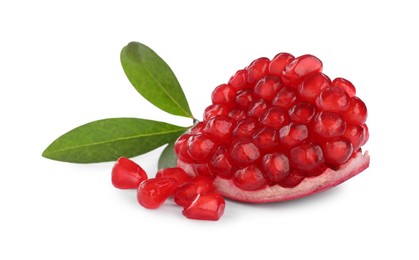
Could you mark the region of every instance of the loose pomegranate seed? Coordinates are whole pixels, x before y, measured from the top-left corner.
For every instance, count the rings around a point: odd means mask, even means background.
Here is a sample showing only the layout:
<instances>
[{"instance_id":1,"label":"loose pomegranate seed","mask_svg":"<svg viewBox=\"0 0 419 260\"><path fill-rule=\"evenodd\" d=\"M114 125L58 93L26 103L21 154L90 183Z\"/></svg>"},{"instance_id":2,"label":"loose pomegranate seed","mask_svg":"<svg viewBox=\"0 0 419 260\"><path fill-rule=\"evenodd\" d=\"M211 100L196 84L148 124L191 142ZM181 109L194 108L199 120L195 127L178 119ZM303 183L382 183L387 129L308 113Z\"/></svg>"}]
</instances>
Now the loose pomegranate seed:
<instances>
[{"instance_id":1,"label":"loose pomegranate seed","mask_svg":"<svg viewBox=\"0 0 419 260\"><path fill-rule=\"evenodd\" d=\"M123 189L137 189L140 183L148 178L146 172L136 163L129 159L124 157L120 157L114 165L112 169L112 173L111 177L112 183L116 188Z\"/></svg>"},{"instance_id":2,"label":"loose pomegranate seed","mask_svg":"<svg viewBox=\"0 0 419 260\"><path fill-rule=\"evenodd\" d=\"M307 143L293 148L290 152L290 159L295 169L300 171L307 176L309 176L321 174L324 169L324 155L322 150L320 146L316 144L312 143Z\"/></svg>"},{"instance_id":3,"label":"loose pomegranate seed","mask_svg":"<svg viewBox=\"0 0 419 260\"><path fill-rule=\"evenodd\" d=\"M237 187L241 188L241 189L250 191L259 189L266 185L266 180L263 175L259 168L254 165L251 165L244 168L240 169L235 172L233 177L233 181Z\"/></svg>"},{"instance_id":4,"label":"loose pomegranate seed","mask_svg":"<svg viewBox=\"0 0 419 260\"><path fill-rule=\"evenodd\" d=\"M278 107L271 107L262 114L261 115L259 121L265 126L271 127L274 128L279 128L284 125L289 121L287 112L285 109Z\"/></svg>"},{"instance_id":5,"label":"loose pomegranate seed","mask_svg":"<svg viewBox=\"0 0 419 260\"><path fill-rule=\"evenodd\" d=\"M230 157L233 162L240 165L248 165L256 161L260 158L260 153L259 149L253 140L247 139L241 139L232 144L230 153Z\"/></svg>"},{"instance_id":6,"label":"loose pomegranate seed","mask_svg":"<svg viewBox=\"0 0 419 260\"><path fill-rule=\"evenodd\" d=\"M154 209L160 207L164 202L167 198L173 194L177 186L177 181L171 178L154 178L143 181L139 186L137 192L137 199L140 204L145 208Z\"/></svg>"},{"instance_id":7,"label":"loose pomegranate seed","mask_svg":"<svg viewBox=\"0 0 419 260\"><path fill-rule=\"evenodd\" d=\"M183 209L182 214L188 218L192 219L205 220L210 220L215 221L219 219L223 215L225 206L225 201L223 197L217 192L211 192L213 193L201 194L197 195L191 204Z\"/></svg>"},{"instance_id":8,"label":"loose pomegranate seed","mask_svg":"<svg viewBox=\"0 0 419 260\"><path fill-rule=\"evenodd\" d=\"M313 118L315 114L316 110L314 106L310 103L306 102L300 102L292 107L288 112L289 116L292 121L296 123L309 124Z\"/></svg>"},{"instance_id":9,"label":"loose pomegranate seed","mask_svg":"<svg viewBox=\"0 0 419 260\"><path fill-rule=\"evenodd\" d=\"M343 118L346 120L348 124L352 124L356 125L357 124L361 124L365 123L367 116L367 109L365 104L360 98L356 97L352 97L349 102L349 106L347 110L343 113Z\"/></svg>"},{"instance_id":10,"label":"loose pomegranate seed","mask_svg":"<svg viewBox=\"0 0 419 260\"><path fill-rule=\"evenodd\" d=\"M213 138L219 142L227 141L231 134L235 126L235 120L232 119L228 117L222 116L215 116L208 121L203 131L205 133L212 136Z\"/></svg>"},{"instance_id":11,"label":"loose pomegranate seed","mask_svg":"<svg viewBox=\"0 0 419 260\"><path fill-rule=\"evenodd\" d=\"M328 112L322 111L314 118L313 123L313 132L319 135L323 138L329 138L342 136L345 132L346 128L346 124L345 122L339 114L332 112Z\"/></svg>"},{"instance_id":12,"label":"loose pomegranate seed","mask_svg":"<svg viewBox=\"0 0 419 260\"><path fill-rule=\"evenodd\" d=\"M272 105L276 107L281 107L287 109L288 109L296 103L298 98L296 89L289 87L283 87L274 98L272 101Z\"/></svg>"},{"instance_id":13,"label":"loose pomegranate seed","mask_svg":"<svg viewBox=\"0 0 419 260\"><path fill-rule=\"evenodd\" d=\"M281 128L279 133L280 143L288 148L296 146L303 143L308 137L308 130L306 125L302 124L291 123Z\"/></svg>"},{"instance_id":14,"label":"loose pomegranate seed","mask_svg":"<svg viewBox=\"0 0 419 260\"><path fill-rule=\"evenodd\" d=\"M246 88L247 82L247 77L248 77L246 68L242 70L237 71L235 75L231 77L228 83L228 85L232 86L235 90L240 90Z\"/></svg>"},{"instance_id":15,"label":"loose pomegranate seed","mask_svg":"<svg viewBox=\"0 0 419 260\"><path fill-rule=\"evenodd\" d=\"M354 86L350 81L343 78L337 77L339 78L335 78L332 83L332 86L336 86L340 87L345 90L347 94L351 97L355 96L356 94L356 90Z\"/></svg>"},{"instance_id":16,"label":"loose pomegranate seed","mask_svg":"<svg viewBox=\"0 0 419 260\"><path fill-rule=\"evenodd\" d=\"M274 75L280 77L282 77L282 74L286 66L294 60L294 56L288 53L279 53L273 58L269 65L268 72L269 70L269 74Z\"/></svg>"},{"instance_id":17,"label":"loose pomegranate seed","mask_svg":"<svg viewBox=\"0 0 419 260\"><path fill-rule=\"evenodd\" d=\"M198 162L204 162L209 158L216 147L215 143L208 135L202 134L197 134L199 135L190 136L187 143L187 150L190 157L194 160Z\"/></svg>"},{"instance_id":18,"label":"loose pomegranate seed","mask_svg":"<svg viewBox=\"0 0 419 260\"><path fill-rule=\"evenodd\" d=\"M160 169L156 174L156 178L170 178L174 179L177 183L177 185L180 185L190 180L192 178L187 174L186 174L184 170L178 167L174 167L172 168L168 168Z\"/></svg>"},{"instance_id":19,"label":"loose pomegranate seed","mask_svg":"<svg viewBox=\"0 0 419 260\"><path fill-rule=\"evenodd\" d=\"M302 99L303 99L310 102L314 102L322 90L331 86L331 82L330 78L326 75L322 73L316 73L306 78L298 87L298 92Z\"/></svg>"},{"instance_id":20,"label":"loose pomegranate seed","mask_svg":"<svg viewBox=\"0 0 419 260\"><path fill-rule=\"evenodd\" d=\"M349 100L350 100L349 96L342 88L338 87L329 87L327 88L322 90L316 100L316 105L320 110L334 112L342 112L348 109L349 105Z\"/></svg>"},{"instance_id":21,"label":"loose pomegranate seed","mask_svg":"<svg viewBox=\"0 0 419 260\"><path fill-rule=\"evenodd\" d=\"M215 104L224 104L229 106L233 106L235 101L235 91L233 87L226 84L222 84L213 90L212 95L212 102Z\"/></svg>"},{"instance_id":22,"label":"loose pomegranate seed","mask_svg":"<svg viewBox=\"0 0 419 260\"><path fill-rule=\"evenodd\" d=\"M254 95L259 98L261 98L267 100L272 100L275 95L276 95L280 88L281 87L279 78L271 76L268 76L258 81L254 89Z\"/></svg>"},{"instance_id":23,"label":"loose pomegranate seed","mask_svg":"<svg viewBox=\"0 0 419 260\"><path fill-rule=\"evenodd\" d=\"M348 161L351 156L353 152L353 148L352 143L348 140L344 138L340 138L330 141L326 141L323 145L323 151L326 163L327 163L331 166L338 166Z\"/></svg>"},{"instance_id":24,"label":"loose pomegranate seed","mask_svg":"<svg viewBox=\"0 0 419 260\"><path fill-rule=\"evenodd\" d=\"M267 74L270 61L268 58L263 57L255 60L246 68L247 70L248 76L247 80L250 84L254 83L263 78Z\"/></svg>"},{"instance_id":25,"label":"loose pomegranate seed","mask_svg":"<svg viewBox=\"0 0 419 260\"><path fill-rule=\"evenodd\" d=\"M272 154L266 154L263 158L262 160L264 168L264 174L265 178L274 183L278 183L283 180L289 175L290 169L289 161L288 157L281 153L274 153Z\"/></svg>"},{"instance_id":26,"label":"loose pomegranate seed","mask_svg":"<svg viewBox=\"0 0 419 260\"><path fill-rule=\"evenodd\" d=\"M303 55L298 57L285 67L282 78L284 82L287 86L291 86L295 87L303 80L307 77L311 75L322 71L322 63L317 57L310 55Z\"/></svg>"},{"instance_id":27,"label":"loose pomegranate seed","mask_svg":"<svg viewBox=\"0 0 419 260\"><path fill-rule=\"evenodd\" d=\"M176 188L174 192L174 199L175 203L181 206L186 207L191 203L198 194L204 194L215 190L214 186L211 179L205 176L195 176L192 180L185 183Z\"/></svg>"}]
</instances>

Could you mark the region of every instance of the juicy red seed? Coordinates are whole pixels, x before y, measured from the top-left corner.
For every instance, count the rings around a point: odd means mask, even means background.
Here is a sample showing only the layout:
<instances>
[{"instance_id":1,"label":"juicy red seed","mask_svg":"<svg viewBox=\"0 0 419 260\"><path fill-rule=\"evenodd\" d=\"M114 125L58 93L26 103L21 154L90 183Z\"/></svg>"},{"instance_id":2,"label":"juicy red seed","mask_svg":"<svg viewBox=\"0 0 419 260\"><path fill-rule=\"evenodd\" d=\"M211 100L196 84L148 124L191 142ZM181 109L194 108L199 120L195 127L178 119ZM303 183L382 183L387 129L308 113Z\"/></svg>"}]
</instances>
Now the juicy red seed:
<instances>
[{"instance_id":1,"label":"juicy red seed","mask_svg":"<svg viewBox=\"0 0 419 260\"><path fill-rule=\"evenodd\" d=\"M242 139L242 140L237 141L232 144L230 152L230 157L232 161L240 165L248 165L256 161L260 158L260 153L259 149L253 140L246 139Z\"/></svg>"},{"instance_id":2,"label":"juicy red seed","mask_svg":"<svg viewBox=\"0 0 419 260\"><path fill-rule=\"evenodd\" d=\"M209 220L216 221L220 219L224 212L225 206L225 201L223 197L217 192L211 192L213 193L201 194L197 195L193 201L191 202L189 206L185 207L181 214L190 219Z\"/></svg>"},{"instance_id":3,"label":"juicy red seed","mask_svg":"<svg viewBox=\"0 0 419 260\"><path fill-rule=\"evenodd\" d=\"M188 152L187 146L188 140L191 136L190 134L183 134L183 135L179 137L174 146L175 151L179 159L183 161L188 163L192 163L193 161Z\"/></svg>"},{"instance_id":4,"label":"juicy red seed","mask_svg":"<svg viewBox=\"0 0 419 260\"><path fill-rule=\"evenodd\" d=\"M367 109L365 104L360 98L356 97L352 97L349 102L349 106L347 110L343 113L343 117L347 122L349 124L355 124L353 125L360 124L364 124L367 118Z\"/></svg>"},{"instance_id":5,"label":"juicy red seed","mask_svg":"<svg viewBox=\"0 0 419 260\"><path fill-rule=\"evenodd\" d=\"M245 119L247 117L246 112L240 109L234 109L229 112L228 116L236 121L239 121Z\"/></svg>"},{"instance_id":6,"label":"juicy red seed","mask_svg":"<svg viewBox=\"0 0 419 260\"><path fill-rule=\"evenodd\" d=\"M190 133L193 135L195 135L202 132L206 125L206 122L203 121L198 123L193 127L192 126Z\"/></svg>"},{"instance_id":7,"label":"juicy red seed","mask_svg":"<svg viewBox=\"0 0 419 260\"><path fill-rule=\"evenodd\" d=\"M223 146L220 146L214 153L211 158L209 162L209 167L210 171L216 173L218 177L227 178L231 178L232 176L232 171L233 167L230 161L230 160L227 148Z\"/></svg>"},{"instance_id":8,"label":"juicy red seed","mask_svg":"<svg viewBox=\"0 0 419 260\"><path fill-rule=\"evenodd\" d=\"M260 80L259 80L254 89L254 95L260 98L267 100L272 100L280 88L281 87L279 78L271 76L267 76Z\"/></svg>"},{"instance_id":9,"label":"juicy red seed","mask_svg":"<svg viewBox=\"0 0 419 260\"><path fill-rule=\"evenodd\" d=\"M248 74L247 81L250 83L254 83L263 78L268 72L268 68L270 61L268 58L263 57L253 61L246 69Z\"/></svg>"},{"instance_id":10,"label":"juicy red seed","mask_svg":"<svg viewBox=\"0 0 419 260\"><path fill-rule=\"evenodd\" d=\"M269 107L269 105L262 99L255 101L250 107L250 108L248 111L248 115L253 117L255 118L259 118L263 112L265 112Z\"/></svg>"},{"instance_id":11,"label":"juicy red seed","mask_svg":"<svg viewBox=\"0 0 419 260\"><path fill-rule=\"evenodd\" d=\"M229 112L229 109L227 105L223 104L212 104L205 109L203 117L204 119L204 121L206 121L214 117L219 115L223 115L227 116Z\"/></svg>"},{"instance_id":12,"label":"juicy red seed","mask_svg":"<svg viewBox=\"0 0 419 260\"><path fill-rule=\"evenodd\" d=\"M279 132L280 143L288 147L293 147L302 143L308 138L308 130L306 126L306 125L301 124L291 123L281 128Z\"/></svg>"},{"instance_id":13,"label":"juicy red seed","mask_svg":"<svg viewBox=\"0 0 419 260\"><path fill-rule=\"evenodd\" d=\"M236 101L237 107L241 109L248 109L249 107L252 103L254 99L252 92L250 89L246 89L238 92L237 91L237 95L235 99Z\"/></svg>"},{"instance_id":14,"label":"juicy red seed","mask_svg":"<svg viewBox=\"0 0 419 260\"><path fill-rule=\"evenodd\" d=\"M207 177L211 179L215 178L215 174L211 171L209 167L206 163L201 163L203 164L193 164L192 166L194 170L195 173L199 176L203 176Z\"/></svg>"},{"instance_id":15,"label":"juicy red seed","mask_svg":"<svg viewBox=\"0 0 419 260\"><path fill-rule=\"evenodd\" d=\"M289 175L290 169L289 161L288 157L281 153L275 153L271 154L267 154L263 157L262 162L264 171L263 173L265 178L274 183L278 183Z\"/></svg>"},{"instance_id":16,"label":"juicy red seed","mask_svg":"<svg viewBox=\"0 0 419 260\"><path fill-rule=\"evenodd\" d=\"M288 122L288 115L285 109L278 107L271 107L262 114L259 120L263 125L274 128L279 128L284 125Z\"/></svg>"},{"instance_id":17,"label":"juicy red seed","mask_svg":"<svg viewBox=\"0 0 419 260\"><path fill-rule=\"evenodd\" d=\"M285 178L279 182L279 185L285 188L291 188L295 187L299 184L304 180L304 176L302 176L299 172L295 171L291 171L289 175Z\"/></svg>"},{"instance_id":18,"label":"juicy red seed","mask_svg":"<svg viewBox=\"0 0 419 260\"><path fill-rule=\"evenodd\" d=\"M335 78L332 83L332 86L336 86L340 87L345 90L349 97L352 97L356 95L356 89L355 87L350 81L343 78L337 77L339 78Z\"/></svg>"},{"instance_id":19,"label":"juicy red seed","mask_svg":"<svg viewBox=\"0 0 419 260\"><path fill-rule=\"evenodd\" d=\"M307 77L311 75L322 71L322 62L316 57L312 55L303 55L296 58L289 64L285 68L282 79L287 86L297 87L298 83L299 83Z\"/></svg>"},{"instance_id":20,"label":"juicy red seed","mask_svg":"<svg viewBox=\"0 0 419 260\"><path fill-rule=\"evenodd\" d=\"M356 151L364 144L366 137L366 132L365 128L359 125L348 125L344 134L344 137L349 140L352 144L354 152L355 151Z\"/></svg>"},{"instance_id":21,"label":"juicy red seed","mask_svg":"<svg viewBox=\"0 0 419 260\"><path fill-rule=\"evenodd\" d=\"M201 134L197 134L199 135L190 136L187 143L187 151L191 158L198 162L204 162L210 157L212 153L215 149L216 148L215 143L208 135Z\"/></svg>"},{"instance_id":22,"label":"juicy red seed","mask_svg":"<svg viewBox=\"0 0 419 260\"><path fill-rule=\"evenodd\" d=\"M234 173L233 180L234 184L241 189L250 191L259 189L266 185L266 180L263 175L259 168L254 165L250 165L250 166L238 170Z\"/></svg>"},{"instance_id":23,"label":"juicy red seed","mask_svg":"<svg viewBox=\"0 0 419 260\"><path fill-rule=\"evenodd\" d=\"M174 200L176 204L186 207L191 203L198 194L202 194L216 190L214 186L211 179L205 176L195 176L192 180L185 183L176 188L174 195Z\"/></svg>"},{"instance_id":24,"label":"juicy red seed","mask_svg":"<svg viewBox=\"0 0 419 260\"><path fill-rule=\"evenodd\" d=\"M325 138L329 138L342 136L345 133L346 129L346 124L345 122L339 114L333 112L329 112L323 111L319 113L318 113L316 117L314 118L312 127L314 132L319 135Z\"/></svg>"},{"instance_id":25,"label":"juicy red seed","mask_svg":"<svg viewBox=\"0 0 419 260\"><path fill-rule=\"evenodd\" d=\"M361 146L365 144L369 139L369 130L366 124L362 124L364 125L360 125L364 128L365 136L365 138L363 144L362 142Z\"/></svg>"},{"instance_id":26,"label":"juicy red seed","mask_svg":"<svg viewBox=\"0 0 419 260\"><path fill-rule=\"evenodd\" d=\"M212 93L212 102L215 104L225 104L230 106L234 104L235 100L235 90L230 86L226 84L222 84L214 89Z\"/></svg>"},{"instance_id":27,"label":"juicy red seed","mask_svg":"<svg viewBox=\"0 0 419 260\"><path fill-rule=\"evenodd\" d=\"M279 142L277 131L273 128L267 127L265 127L260 129L257 133L253 135L253 139L255 143L259 148L265 152L269 152L273 150L278 146Z\"/></svg>"},{"instance_id":28,"label":"juicy red seed","mask_svg":"<svg viewBox=\"0 0 419 260\"><path fill-rule=\"evenodd\" d=\"M286 66L294 60L294 56L288 53L279 53L273 58L269 65L268 72L269 70L269 74L274 75L280 77L282 77L282 74Z\"/></svg>"},{"instance_id":29,"label":"juicy red seed","mask_svg":"<svg viewBox=\"0 0 419 260\"><path fill-rule=\"evenodd\" d=\"M114 187L121 189L137 189L140 183L148 178L146 173L138 164L133 161L129 159L124 157L120 157L115 163L112 169L111 179Z\"/></svg>"},{"instance_id":30,"label":"juicy red seed","mask_svg":"<svg viewBox=\"0 0 419 260\"><path fill-rule=\"evenodd\" d=\"M177 181L171 178L153 178L143 181L139 186L137 192L137 199L140 204L145 208L154 209L160 207L167 198L173 194L177 186Z\"/></svg>"},{"instance_id":31,"label":"juicy red seed","mask_svg":"<svg viewBox=\"0 0 419 260\"><path fill-rule=\"evenodd\" d=\"M281 107L287 109L294 105L296 103L298 96L297 98L297 93L296 89L289 87L283 87L274 98L272 101L272 105L277 107Z\"/></svg>"},{"instance_id":32,"label":"juicy red seed","mask_svg":"<svg viewBox=\"0 0 419 260\"><path fill-rule=\"evenodd\" d=\"M330 78L326 75L322 73L316 73L306 78L298 87L298 92L301 98L305 100L313 103L322 90L326 88L331 86L331 82Z\"/></svg>"},{"instance_id":33,"label":"juicy red seed","mask_svg":"<svg viewBox=\"0 0 419 260\"><path fill-rule=\"evenodd\" d=\"M334 112L342 112L348 109L350 100L349 96L342 88L338 87L329 87L327 88L322 90L316 100L316 105L320 110Z\"/></svg>"},{"instance_id":34,"label":"juicy red seed","mask_svg":"<svg viewBox=\"0 0 419 260\"><path fill-rule=\"evenodd\" d=\"M248 70L244 69L236 72L230 79L228 83L228 85L232 86L235 90L240 90L246 88L247 82L247 71Z\"/></svg>"},{"instance_id":35,"label":"juicy red seed","mask_svg":"<svg viewBox=\"0 0 419 260\"><path fill-rule=\"evenodd\" d=\"M306 102L302 102L293 106L288 112L290 118L293 122L305 124L309 124L314 116L316 112L315 107L310 103Z\"/></svg>"},{"instance_id":36,"label":"juicy red seed","mask_svg":"<svg viewBox=\"0 0 419 260\"><path fill-rule=\"evenodd\" d=\"M228 117L222 116L215 116L208 121L203 131L203 132L208 134L212 136L218 142L226 142L230 136L235 126L235 124L234 120Z\"/></svg>"},{"instance_id":37,"label":"juicy red seed","mask_svg":"<svg viewBox=\"0 0 419 260\"><path fill-rule=\"evenodd\" d=\"M236 137L248 137L252 135L255 131L257 127L257 123L255 119L251 117L247 117L239 122L233 131L233 136Z\"/></svg>"},{"instance_id":38,"label":"juicy red seed","mask_svg":"<svg viewBox=\"0 0 419 260\"><path fill-rule=\"evenodd\" d=\"M159 170L156 174L156 178L170 178L176 181L178 185L180 185L190 180L191 178L182 168L176 167L172 167L174 168L164 168Z\"/></svg>"},{"instance_id":39,"label":"juicy red seed","mask_svg":"<svg viewBox=\"0 0 419 260\"><path fill-rule=\"evenodd\" d=\"M335 140L330 141L326 141L322 146L325 159L326 163L330 165L331 166L338 166L344 163L349 160L353 152L353 148L352 143L348 140L344 138L340 138Z\"/></svg>"},{"instance_id":40,"label":"juicy red seed","mask_svg":"<svg viewBox=\"0 0 419 260\"><path fill-rule=\"evenodd\" d=\"M323 152L320 146L316 144L312 143L308 143L301 145L294 148L290 151L290 160L292 164L295 168L303 173L307 176L318 175L324 170L323 166L325 161Z\"/></svg>"}]
</instances>

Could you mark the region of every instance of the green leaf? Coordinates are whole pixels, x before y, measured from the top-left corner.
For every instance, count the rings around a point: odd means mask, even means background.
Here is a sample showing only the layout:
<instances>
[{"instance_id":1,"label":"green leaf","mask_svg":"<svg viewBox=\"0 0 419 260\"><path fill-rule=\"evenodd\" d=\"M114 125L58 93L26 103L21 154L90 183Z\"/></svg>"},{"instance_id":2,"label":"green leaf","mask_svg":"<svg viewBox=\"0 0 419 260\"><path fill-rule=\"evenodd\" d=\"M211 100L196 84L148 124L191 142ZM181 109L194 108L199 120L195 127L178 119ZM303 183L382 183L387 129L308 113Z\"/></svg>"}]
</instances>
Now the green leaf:
<instances>
[{"instance_id":1,"label":"green leaf","mask_svg":"<svg viewBox=\"0 0 419 260\"><path fill-rule=\"evenodd\" d=\"M175 75L165 61L161 58L151 49L145 45L137 42L131 42L121 50L121 63L125 73L131 83L143 97L159 108L171 114L191 118L193 118L187 100L181 87Z\"/></svg>"},{"instance_id":2,"label":"green leaf","mask_svg":"<svg viewBox=\"0 0 419 260\"><path fill-rule=\"evenodd\" d=\"M174 150L174 142L170 143L169 143L162 152L158 161L158 169L168 168L175 167L177 164L177 160L178 158Z\"/></svg>"},{"instance_id":3,"label":"green leaf","mask_svg":"<svg viewBox=\"0 0 419 260\"><path fill-rule=\"evenodd\" d=\"M162 122L135 118L111 118L91 122L76 128L68 132L57 139L45 149L42 155L47 158L60 161L80 163L89 163L109 161L116 161L120 156L129 157L136 156L150 151L167 143L173 142L189 127L181 127Z\"/></svg>"}]
</instances>

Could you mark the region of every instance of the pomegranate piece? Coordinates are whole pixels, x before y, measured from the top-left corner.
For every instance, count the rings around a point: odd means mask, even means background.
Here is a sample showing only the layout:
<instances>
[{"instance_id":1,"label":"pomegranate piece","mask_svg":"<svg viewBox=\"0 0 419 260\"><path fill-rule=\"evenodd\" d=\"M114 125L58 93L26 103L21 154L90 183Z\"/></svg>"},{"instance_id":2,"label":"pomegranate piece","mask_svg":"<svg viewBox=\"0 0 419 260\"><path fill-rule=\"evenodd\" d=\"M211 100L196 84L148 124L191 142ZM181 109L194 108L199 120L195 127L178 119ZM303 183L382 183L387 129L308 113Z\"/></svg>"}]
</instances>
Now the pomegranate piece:
<instances>
[{"instance_id":1,"label":"pomegranate piece","mask_svg":"<svg viewBox=\"0 0 419 260\"><path fill-rule=\"evenodd\" d=\"M175 203L181 206L186 207L195 199L197 195L202 194L209 193L207 192L215 191L215 188L211 179L205 176L195 176L192 180L185 183L176 188L174 192L174 199Z\"/></svg>"},{"instance_id":2,"label":"pomegranate piece","mask_svg":"<svg viewBox=\"0 0 419 260\"><path fill-rule=\"evenodd\" d=\"M193 219L218 221L223 214L225 206L225 200L220 194L216 192L211 192L213 193L199 194L195 197L195 199L190 203L191 204L183 209L182 214L188 218Z\"/></svg>"},{"instance_id":3,"label":"pomegranate piece","mask_svg":"<svg viewBox=\"0 0 419 260\"><path fill-rule=\"evenodd\" d=\"M137 189L141 182L148 178L146 172L137 164L133 161L129 159L124 157L120 157L113 166L111 178L113 186L120 189Z\"/></svg>"},{"instance_id":4,"label":"pomegranate piece","mask_svg":"<svg viewBox=\"0 0 419 260\"><path fill-rule=\"evenodd\" d=\"M137 192L137 199L140 205L146 208L150 209L154 209L160 207L164 202L167 198L173 194L177 186L178 182L172 178L165 178L154 178L143 181L139 186Z\"/></svg>"}]
</instances>

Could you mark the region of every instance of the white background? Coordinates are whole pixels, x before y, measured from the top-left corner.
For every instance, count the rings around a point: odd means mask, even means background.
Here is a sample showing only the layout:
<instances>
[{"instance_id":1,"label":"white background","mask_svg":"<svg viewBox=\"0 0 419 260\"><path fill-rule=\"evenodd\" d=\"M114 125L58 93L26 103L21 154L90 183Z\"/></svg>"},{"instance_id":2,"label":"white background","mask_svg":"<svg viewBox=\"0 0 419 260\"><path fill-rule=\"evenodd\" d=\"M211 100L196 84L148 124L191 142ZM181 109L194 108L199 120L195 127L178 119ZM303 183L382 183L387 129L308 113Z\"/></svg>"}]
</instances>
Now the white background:
<instances>
[{"instance_id":1,"label":"white background","mask_svg":"<svg viewBox=\"0 0 419 260\"><path fill-rule=\"evenodd\" d=\"M1 115L0 140L0 259L165 259L282 259L418 259L418 173L417 165L418 129L417 125L418 23L417 9L413 1L351 1L346 3L335 1L209 1L205 3L194 1L1 1L0 6L0 111ZM271 58L278 52L290 52L297 56L310 52L323 60L325 73L333 78L339 76L348 78L356 85L358 95L368 104L370 140L366 147L372 156L369 169L334 189L308 198L284 203L261 205L251 205L227 201L226 213L219 222L192 221L182 217L180 208L170 202L157 210L145 210L137 204L134 191L123 191L113 188L110 181L111 163L81 165L57 162L40 157L45 147L61 134L77 126L97 119L129 116L156 119L186 126L189 120L168 115L147 103L128 82L120 65L119 52L129 41L139 41L153 48L173 69L183 87L195 116L201 119L202 112L209 103L212 89L227 80L235 71L244 67L254 59L263 56ZM154 176L159 150L134 159Z\"/></svg>"}]
</instances>

